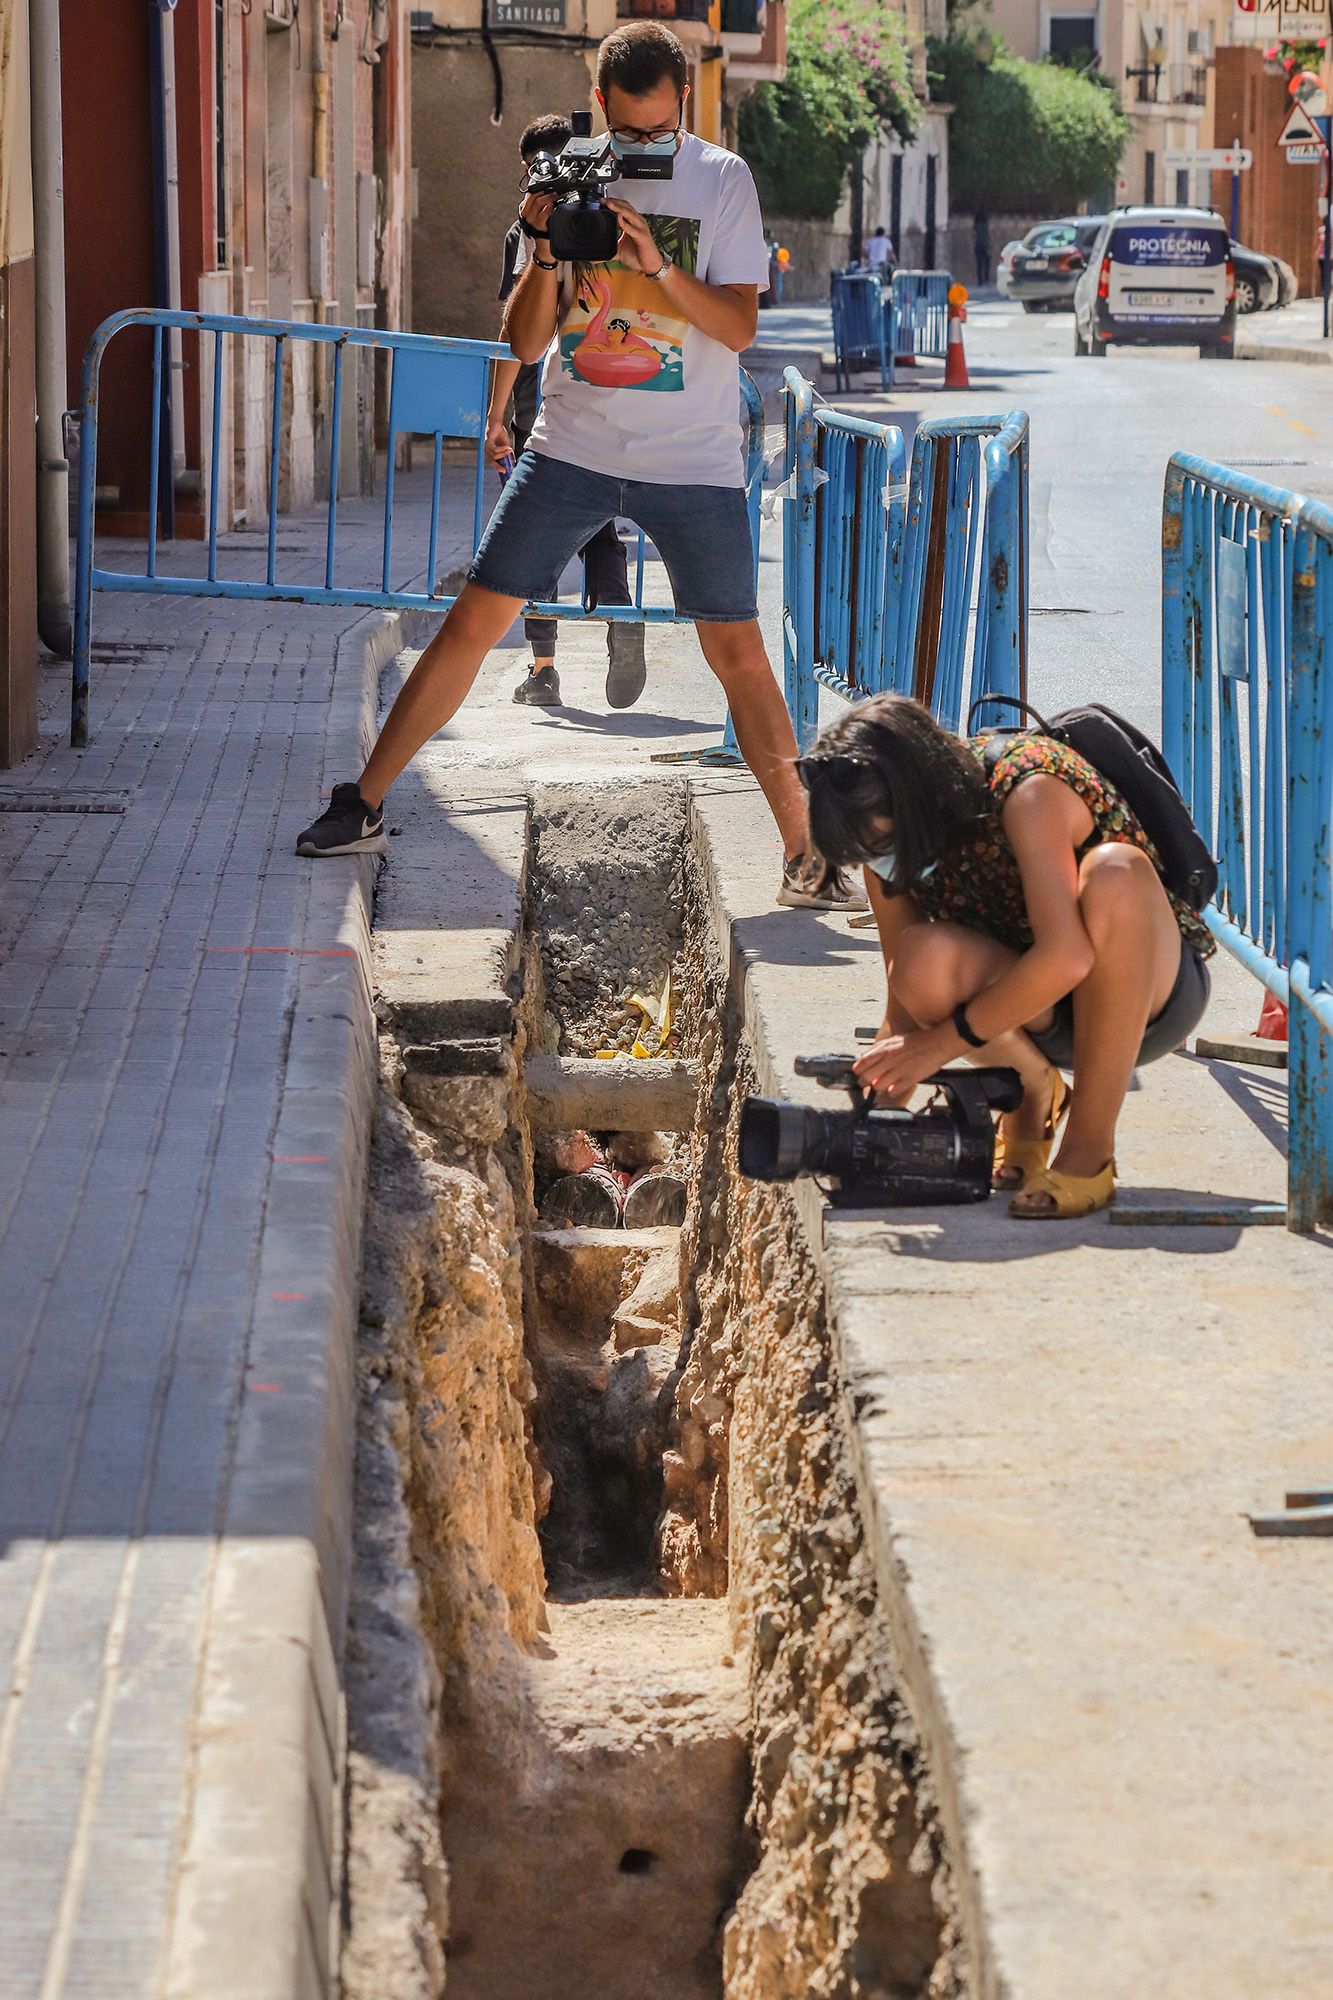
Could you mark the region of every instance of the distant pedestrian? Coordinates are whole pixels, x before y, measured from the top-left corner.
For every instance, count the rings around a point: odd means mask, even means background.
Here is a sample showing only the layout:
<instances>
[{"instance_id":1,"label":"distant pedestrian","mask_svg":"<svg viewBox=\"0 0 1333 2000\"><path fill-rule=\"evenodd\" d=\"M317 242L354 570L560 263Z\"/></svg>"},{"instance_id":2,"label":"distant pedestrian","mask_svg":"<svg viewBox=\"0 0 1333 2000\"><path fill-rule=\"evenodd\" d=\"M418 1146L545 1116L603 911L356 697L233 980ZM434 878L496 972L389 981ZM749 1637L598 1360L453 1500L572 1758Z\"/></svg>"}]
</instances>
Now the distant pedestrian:
<instances>
[{"instance_id":1,"label":"distant pedestrian","mask_svg":"<svg viewBox=\"0 0 1333 2000\"><path fill-rule=\"evenodd\" d=\"M870 270L880 276L882 282L891 276L897 260L894 245L886 228L882 224L877 226L866 243L865 252L866 261Z\"/></svg>"},{"instance_id":2,"label":"distant pedestrian","mask_svg":"<svg viewBox=\"0 0 1333 2000\"><path fill-rule=\"evenodd\" d=\"M990 244L990 222L988 214L983 208L975 212L973 236L977 283L980 287L990 285L992 274L992 260Z\"/></svg>"}]
</instances>

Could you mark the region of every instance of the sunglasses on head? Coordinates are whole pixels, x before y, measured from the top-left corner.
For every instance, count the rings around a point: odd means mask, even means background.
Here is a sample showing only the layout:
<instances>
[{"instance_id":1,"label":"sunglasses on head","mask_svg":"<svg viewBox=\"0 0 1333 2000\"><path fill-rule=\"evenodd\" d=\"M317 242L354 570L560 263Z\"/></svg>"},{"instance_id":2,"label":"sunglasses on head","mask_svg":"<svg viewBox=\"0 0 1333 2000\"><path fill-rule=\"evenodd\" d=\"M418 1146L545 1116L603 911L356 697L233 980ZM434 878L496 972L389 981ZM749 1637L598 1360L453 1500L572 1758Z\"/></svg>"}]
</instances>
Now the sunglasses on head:
<instances>
[{"instance_id":1,"label":"sunglasses on head","mask_svg":"<svg viewBox=\"0 0 1333 2000\"><path fill-rule=\"evenodd\" d=\"M860 786L866 773L877 771L871 759L847 753L822 754L812 753L795 759L795 768L799 780L805 789L809 790L816 776L832 785L835 789L844 790Z\"/></svg>"}]
</instances>

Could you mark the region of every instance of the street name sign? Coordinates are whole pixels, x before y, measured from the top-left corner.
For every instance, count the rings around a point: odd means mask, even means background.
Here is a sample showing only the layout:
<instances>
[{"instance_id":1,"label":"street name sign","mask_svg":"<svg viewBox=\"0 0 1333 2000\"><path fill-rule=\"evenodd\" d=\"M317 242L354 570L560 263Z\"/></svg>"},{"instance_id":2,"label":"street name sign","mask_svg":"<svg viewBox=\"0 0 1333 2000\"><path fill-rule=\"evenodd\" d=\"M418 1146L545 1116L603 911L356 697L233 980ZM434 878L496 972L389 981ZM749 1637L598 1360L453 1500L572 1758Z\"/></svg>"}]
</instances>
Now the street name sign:
<instances>
[{"instance_id":1,"label":"street name sign","mask_svg":"<svg viewBox=\"0 0 1333 2000\"><path fill-rule=\"evenodd\" d=\"M496 27L525 27L559 29L566 28L566 0L492 0L490 24Z\"/></svg>"},{"instance_id":2,"label":"street name sign","mask_svg":"<svg viewBox=\"0 0 1333 2000\"><path fill-rule=\"evenodd\" d=\"M1211 171L1235 173L1250 169L1253 163L1253 153L1249 148L1227 148L1167 150L1163 157L1166 170L1206 169Z\"/></svg>"}]
</instances>

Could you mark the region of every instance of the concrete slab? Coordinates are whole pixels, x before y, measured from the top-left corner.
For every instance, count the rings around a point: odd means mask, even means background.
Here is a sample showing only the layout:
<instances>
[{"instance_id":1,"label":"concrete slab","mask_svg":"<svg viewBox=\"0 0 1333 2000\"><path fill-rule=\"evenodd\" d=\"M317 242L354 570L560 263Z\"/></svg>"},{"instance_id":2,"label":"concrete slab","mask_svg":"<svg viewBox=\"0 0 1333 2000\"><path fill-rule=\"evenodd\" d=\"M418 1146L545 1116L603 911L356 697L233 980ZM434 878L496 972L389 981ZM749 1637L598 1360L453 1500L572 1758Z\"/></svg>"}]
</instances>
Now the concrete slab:
<instances>
[{"instance_id":1,"label":"concrete slab","mask_svg":"<svg viewBox=\"0 0 1333 2000\"><path fill-rule=\"evenodd\" d=\"M1333 1923L1326 1807L1333 1792L1332 1606L1326 1544L1256 1540L1245 1517L1333 1471L1333 1421L1314 1393L1333 1360L1327 1307L1331 1242L1273 1229L1015 1223L1000 1204L834 1222L806 1182L796 1201L823 1269L859 1444L864 1508L877 1533L880 1578L952 1835L980 1992L1036 2000L1123 2000L1126 1994L1321 1997L1333 1989ZM876 942L834 918L791 921L771 908L758 799L698 783L691 808L721 947L732 959L764 1088L827 1106L830 1098L792 1074L797 1053L849 1045L854 1025L879 1019L883 979ZM1171 1057L1143 1075L1122 1123L1122 1201L1183 1208L1282 1195L1285 1078L1270 1070ZM1248 1031L1258 1014L1258 988L1221 964L1209 1027Z\"/></svg>"}]
</instances>

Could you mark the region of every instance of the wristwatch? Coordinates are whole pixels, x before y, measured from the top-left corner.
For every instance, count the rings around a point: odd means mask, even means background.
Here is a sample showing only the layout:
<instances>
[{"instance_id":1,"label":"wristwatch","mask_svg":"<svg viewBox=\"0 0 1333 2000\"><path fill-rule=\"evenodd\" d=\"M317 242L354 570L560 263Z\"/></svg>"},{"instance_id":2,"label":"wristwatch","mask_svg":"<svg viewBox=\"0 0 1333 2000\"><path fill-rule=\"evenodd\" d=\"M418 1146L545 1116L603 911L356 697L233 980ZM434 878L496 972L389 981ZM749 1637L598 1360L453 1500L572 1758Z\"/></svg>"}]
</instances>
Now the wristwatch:
<instances>
[{"instance_id":1,"label":"wristwatch","mask_svg":"<svg viewBox=\"0 0 1333 2000\"><path fill-rule=\"evenodd\" d=\"M664 254L662 263L655 272L645 272L644 276L654 282L660 282L669 270L674 269L673 260L668 256Z\"/></svg>"}]
</instances>

